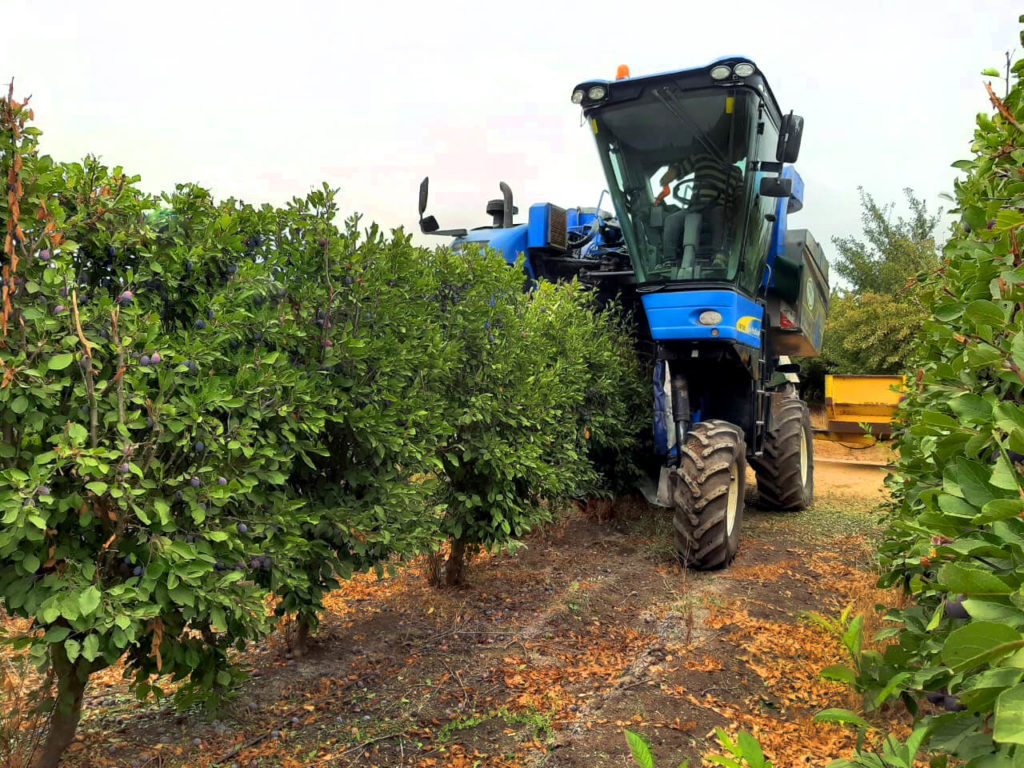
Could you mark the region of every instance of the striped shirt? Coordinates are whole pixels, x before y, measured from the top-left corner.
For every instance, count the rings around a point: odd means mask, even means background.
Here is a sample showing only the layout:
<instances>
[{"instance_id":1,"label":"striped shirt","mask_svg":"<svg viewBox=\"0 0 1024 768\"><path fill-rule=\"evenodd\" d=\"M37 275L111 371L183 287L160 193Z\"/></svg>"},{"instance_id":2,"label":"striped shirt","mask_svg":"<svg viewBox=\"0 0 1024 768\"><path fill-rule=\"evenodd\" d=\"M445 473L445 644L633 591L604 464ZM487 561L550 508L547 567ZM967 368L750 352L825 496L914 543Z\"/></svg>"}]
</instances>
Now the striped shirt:
<instances>
[{"instance_id":1,"label":"striped shirt","mask_svg":"<svg viewBox=\"0 0 1024 768\"><path fill-rule=\"evenodd\" d=\"M675 165L676 179L684 179L692 173L694 177L694 186L690 198L690 208L703 207L716 204L723 205L728 201L735 199L742 189L743 173L739 166L726 164L707 154L690 155Z\"/></svg>"}]
</instances>

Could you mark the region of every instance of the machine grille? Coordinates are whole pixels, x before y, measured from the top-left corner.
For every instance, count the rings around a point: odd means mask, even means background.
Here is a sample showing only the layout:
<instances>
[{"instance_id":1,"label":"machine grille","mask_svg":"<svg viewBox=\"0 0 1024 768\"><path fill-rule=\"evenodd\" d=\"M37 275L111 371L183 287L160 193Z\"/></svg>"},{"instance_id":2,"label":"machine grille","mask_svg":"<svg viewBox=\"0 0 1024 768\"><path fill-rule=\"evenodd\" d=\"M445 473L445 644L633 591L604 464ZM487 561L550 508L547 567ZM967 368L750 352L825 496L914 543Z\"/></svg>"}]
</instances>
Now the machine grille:
<instances>
[{"instance_id":1,"label":"machine grille","mask_svg":"<svg viewBox=\"0 0 1024 768\"><path fill-rule=\"evenodd\" d=\"M548 225L549 230L547 239L550 246L556 248L563 250L567 250L568 245L567 226L567 214L566 210L554 205L550 205L550 209Z\"/></svg>"}]
</instances>

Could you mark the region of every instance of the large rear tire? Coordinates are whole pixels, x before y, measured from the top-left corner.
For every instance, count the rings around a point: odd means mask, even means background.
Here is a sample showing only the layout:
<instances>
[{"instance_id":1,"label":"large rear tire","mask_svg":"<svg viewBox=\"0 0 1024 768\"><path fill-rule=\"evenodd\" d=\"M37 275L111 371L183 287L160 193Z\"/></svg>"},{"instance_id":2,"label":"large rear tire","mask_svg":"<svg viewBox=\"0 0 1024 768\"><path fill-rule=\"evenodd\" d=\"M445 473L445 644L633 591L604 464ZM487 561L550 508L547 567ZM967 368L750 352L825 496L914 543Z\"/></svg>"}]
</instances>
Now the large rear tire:
<instances>
[{"instance_id":1,"label":"large rear tire","mask_svg":"<svg viewBox=\"0 0 1024 768\"><path fill-rule=\"evenodd\" d=\"M813 503L814 479L813 436L808 406L795 395L781 396L773 403L771 425L765 441L763 456L750 460L756 473L760 503L767 508L785 510L804 510Z\"/></svg>"},{"instance_id":2,"label":"large rear tire","mask_svg":"<svg viewBox=\"0 0 1024 768\"><path fill-rule=\"evenodd\" d=\"M686 567L698 570L712 570L726 567L735 556L739 546L745 490L746 450L743 432L733 424L717 419L696 424L686 436L681 452L680 467L672 474L675 536L677 555Z\"/></svg>"}]
</instances>

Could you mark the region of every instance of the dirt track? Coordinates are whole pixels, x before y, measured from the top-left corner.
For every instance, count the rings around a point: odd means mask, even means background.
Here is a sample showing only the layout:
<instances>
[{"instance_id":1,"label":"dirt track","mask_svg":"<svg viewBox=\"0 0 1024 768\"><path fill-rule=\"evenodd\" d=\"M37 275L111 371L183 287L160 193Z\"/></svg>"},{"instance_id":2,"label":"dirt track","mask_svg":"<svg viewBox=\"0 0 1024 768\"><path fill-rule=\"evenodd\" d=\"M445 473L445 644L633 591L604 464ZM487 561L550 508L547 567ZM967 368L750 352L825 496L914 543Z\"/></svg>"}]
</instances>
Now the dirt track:
<instances>
[{"instance_id":1,"label":"dirt track","mask_svg":"<svg viewBox=\"0 0 1024 768\"><path fill-rule=\"evenodd\" d=\"M215 723L159 705L132 703L115 673L106 674L89 690L85 721L68 765L81 766L411 766L592 768L629 765L623 731L627 726L651 739L658 765L672 765L715 749L714 727L755 731L779 766L825 764L851 746L850 736L839 728L811 725L811 716L822 708L854 704L845 690L817 680L818 669L843 660L835 640L800 617L808 610L833 615L852 601L868 609L882 597L874 591L869 558L883 471L822 461L816 474L818 498L815 508L799 515L761 511L748 497L744 544L731 569L708 575L681 571L672 557L670 516L636 500L620 501L602 520L577 511L546 531L532 535L518 555L482 556L472 563L468 588L440 593L425 586L421 565L406 568L394 579L358 578L330 597L329 611L311 657L296 663L279 636L245 653L241 662L256 675L228 715Z\"/></svg>"}]
</instances>

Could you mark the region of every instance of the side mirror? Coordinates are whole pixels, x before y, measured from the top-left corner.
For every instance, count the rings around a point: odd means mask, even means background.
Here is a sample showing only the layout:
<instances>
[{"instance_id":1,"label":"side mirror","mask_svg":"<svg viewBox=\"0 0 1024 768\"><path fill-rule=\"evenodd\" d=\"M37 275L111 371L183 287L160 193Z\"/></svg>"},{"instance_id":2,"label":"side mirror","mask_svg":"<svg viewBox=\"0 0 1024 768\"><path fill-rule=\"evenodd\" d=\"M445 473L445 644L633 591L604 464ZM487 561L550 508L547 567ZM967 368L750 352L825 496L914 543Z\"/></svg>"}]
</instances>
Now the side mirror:
<instances>
[{"instance_id":1,"label":"side mirror","mask_svg":"<svg viewBox=\"0 0 1024 768\"><path fill-rule=\"evenodd\" d=\"M448 230L440 231L438 222L433 215L424 217L427 204L429 181L429 177L425 177L420 184L418 205L420 230L424 234L435 234L441 236L465 237L467 233L466 229Z\"/></svg>"},{"instance_id":2,"label":"side mirror","mask_svg":"<svg viewBox=\"0 0 1024 768\"><path fill-rule=\"evenodd\" d=\"M804 120L800 115L795 115L791 112L783 117L776 152L776 158L778 162L787 163L795 163L798 159L802 138Z\"/></svg>"},{"instance_id":3,"label":"side mirror","mask_svg":"<svg viewBox=\"0 0 1024 768\"><path fill-rule=\"evenodd\" d=\"M420 184L419 193L419 204L418 209L421 221L426 210L428 197L429 177L425 177Z\"/></svg>"},{"instance_id":4,"label":"side mirror","mask_svg":"<svg viewBox=\"0 0 1024 768\"><path fill-rule=\"evenodd\" d=\"M766 176L761 179L759 189L759 193L762 197L777 198L785 198L792 196L793 186L793 180L790 178L783 178L776 176Z\"/></svg>"}]
</instances>

